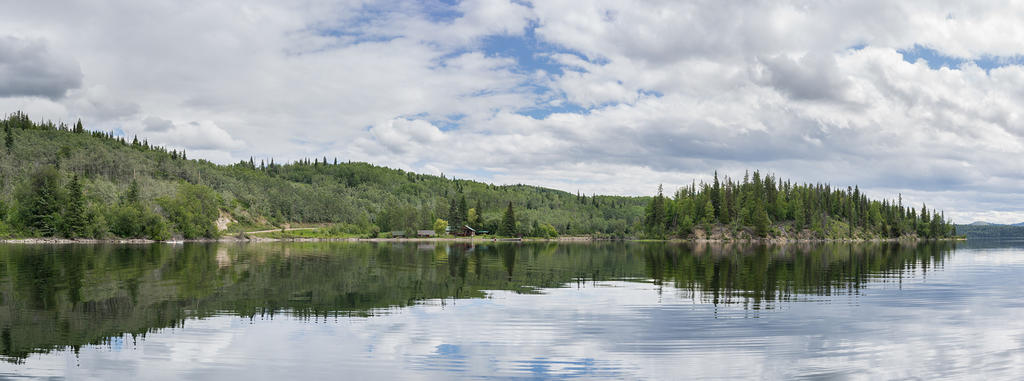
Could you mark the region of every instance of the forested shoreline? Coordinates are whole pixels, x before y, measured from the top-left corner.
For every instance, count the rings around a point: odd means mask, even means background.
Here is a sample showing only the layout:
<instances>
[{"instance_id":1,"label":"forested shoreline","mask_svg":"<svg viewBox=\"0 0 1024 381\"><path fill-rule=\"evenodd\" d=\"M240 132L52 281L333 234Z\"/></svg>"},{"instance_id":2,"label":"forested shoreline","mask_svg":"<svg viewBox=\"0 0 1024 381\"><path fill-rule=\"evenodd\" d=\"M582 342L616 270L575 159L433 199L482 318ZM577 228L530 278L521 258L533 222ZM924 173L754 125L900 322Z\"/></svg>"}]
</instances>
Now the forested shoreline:
<instances>
[{"instance_id":1,"label":"forested shoreline","mask_svg":"<svg viewBox=\"0 0 1024 381\"><path fill-rule=\"evenodd\" d=\"M672 198L666 197L661 186L646 208L643 232L648 238L689 237L707 239L729 239L759 237L795 239L860 239L893 238L935 239L956 237L956 226L947 220L943 211L929 210L925 204L919 209L903 205L901 194L897 200L870 200L857 187L835 188L828 184L796 184L754 171L752 175L748 172L741 181L735 181L727 176L721 181L716 171L712 183L692 184L677 190Z\"/></svg>"},{"instance_id":2,"label":"forested shoreline","mask_svg":"<svg viewBox=\"0 0 1024 381\"><path fill-rule=\"evenodd\" d=\"M242 237L246 231L297 226L316 227L304 233L310 238L385 238L429 229L444 237L466 226L495 237L529 237L588 236L596 238L701 239L789 238L806 239L943 238L956 234L941 212L904 206L901 201L870 201L856 188L832 188L829 184L797 185L756 171L739 181L716 177L712 184L691 184L667 198L660 189L655 197L586 195L527 185L496 185L468 180L420 174L363 163L316 158L280 163L273 158L251 159L224 166L201 159L188 159L187 153L150 144L145 138L118 136L113 133L88 130L82 124L32 120L25 114L17 111L0 121L5 137L0 162L0 238L62 237L72 239L213 239L227 235Z\"/></svg>"}]
</instances>

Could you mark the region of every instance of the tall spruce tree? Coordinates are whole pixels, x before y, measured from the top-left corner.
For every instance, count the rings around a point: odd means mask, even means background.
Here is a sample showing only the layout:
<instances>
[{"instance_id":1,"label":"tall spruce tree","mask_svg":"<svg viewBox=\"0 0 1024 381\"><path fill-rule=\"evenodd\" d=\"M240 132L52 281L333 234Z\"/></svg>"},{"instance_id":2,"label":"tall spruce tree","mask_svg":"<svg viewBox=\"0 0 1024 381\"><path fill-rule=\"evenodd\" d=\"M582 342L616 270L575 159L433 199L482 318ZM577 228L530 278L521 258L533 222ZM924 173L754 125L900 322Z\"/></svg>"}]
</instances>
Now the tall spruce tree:
<instances>
[{"instance_id":1,"label":"tall spruce tree","mask_svg":"<svg viewBox=\"0 0 1024 381\"><path fill-rule=\"evenodd\" d=\"M713 206L714 212L714 217L719 220L721 220L721 187L718 176L717 169L714 173L713 184L711 188L711 196L710 198Z\"/></svg>"},{"instance_id":2,"label":"tall spruce tree","mask_svg":"<svg viewBox=\"0 0 1024 381\"><path fill-rule=\"evenodd\" d=\"M68 238L74 238L81 237L84 231L85 225L82 187L76 173L67 186L67 200L62 221L62 234Z\"/></svg>"},{"instance_id":3,"label":"tall spruce tree","mask_svg":"<svg viewBox=\"0 0 1024 381\"><path fill-rule=\"evenodd\" d=\"M59 175L54 167L46 166L30 175L27 186L18 194L19 204L22 205L21 216L27 226L41 236L53 236L56 232L56 226L61 196L59 186Z\"/></svg>"},{"instance_id":4,"label":"tall spruce tree","mask_svg":"<svg viewBox=\"0 0 1024 381\"><path fill-rule=\"evenodd\" d=\"M140 203L140 193L139 186L137 180L133 179L129 186L128 190L124 196L124 200L125 204L133 205Z\"/></svg>"},{"instance_id":5,"label":"tall spruce tree","mask_svg":"<svg viewBox=\"0 0 1024 381\"><path fill-rule=\"evenodd\" d=\"M759 200L755 202L756 203L752 212L752 217L757 234L763 237L768 235L771 225L771 221L763 202Z\"/></svg>"},{"instance_id":6,"label":"tall spruce tree","mask_svg":"<svg viewBox=\"0 0 1024 381\"><path fill-rule=\"evenodd\" d=\"M665 234L666 211L665 198L663 192L663 186L659 184L657 195L651 200L647 208L645 225L645 229L649 237L656 238L663 238Z\"/></svg>"},{"instance_id":7,"label":"tall spruce tree","mask_svg":"<svg viewBox=\"0 0 1024 381\"><path fill-rule=\"evenodd\" d=\"M12 129L9 123L5 123L5 146L8 153L13 149L14 141Z\"/></svg>"},{"instance_id":8,"label":"tall spruce tree","mask_svg":"<svg viewBox=\"0 0 1024 381\"><path fill-rule=\"evenodd\" d=\"M517 234L516 223L514 212L511 201L510 201L504 214L502 218L501 224L499 225L498 234L500 236L514 236Z\"/></svg>"},{"instance_id":9,"label":"tall spruce tree","mask_svg":"<svg viewBox=\"0 0 1024 381\"><path fill-rule=\"evenodd\" d=\"M459 205L459 201L454 198L450 200L450 205L448 213L448 218L449 226L454 230L462 229L465 223L460 212Z\"/></svg>"},{"instance_id":10,"label":"tall spruce tree","mask_svg":"<svg viewBox=\"0 0 1024 381\"><path fill-rule=\"evenodd\" d=\"M460 219L461 223L465 224L468 223L468 211L466 199L463 193L459 198L458 208L457 212Z\"/></svg>"}]
</instances>

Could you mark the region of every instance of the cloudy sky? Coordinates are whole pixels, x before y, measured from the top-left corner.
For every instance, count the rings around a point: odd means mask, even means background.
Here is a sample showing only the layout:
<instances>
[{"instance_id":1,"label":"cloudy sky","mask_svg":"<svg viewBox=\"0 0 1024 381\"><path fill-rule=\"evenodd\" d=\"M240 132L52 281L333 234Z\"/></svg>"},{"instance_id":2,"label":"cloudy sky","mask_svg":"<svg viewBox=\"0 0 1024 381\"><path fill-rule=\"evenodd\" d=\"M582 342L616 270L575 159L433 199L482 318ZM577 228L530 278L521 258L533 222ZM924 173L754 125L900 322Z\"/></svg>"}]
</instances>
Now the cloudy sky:
<instances>
[{"instance_id":1,"label":"cloudy sky","mask_svg":"<svg viewBox=\"0 0 1024 381\"><path fill-rule=\"evenodd\" d=\"M660 182L671 188L706 178L714 170L740 178L745 169L759 169L801 182L827 182L841 186L857 184L873 197L896 198L940 208L959 221L1024 222L1024 123L1020 110L1024 100L1024 7L1021 2L904 1L560 1L479 0L455 1L39 1L6 2L0 15L0 113L22 109L37 119L83 120L87 128L135 135L220 163L273 157L277 162L325 156L497 183L527 183L589 193L636 195L652 193Z\"/></svg>"}]
</instances>

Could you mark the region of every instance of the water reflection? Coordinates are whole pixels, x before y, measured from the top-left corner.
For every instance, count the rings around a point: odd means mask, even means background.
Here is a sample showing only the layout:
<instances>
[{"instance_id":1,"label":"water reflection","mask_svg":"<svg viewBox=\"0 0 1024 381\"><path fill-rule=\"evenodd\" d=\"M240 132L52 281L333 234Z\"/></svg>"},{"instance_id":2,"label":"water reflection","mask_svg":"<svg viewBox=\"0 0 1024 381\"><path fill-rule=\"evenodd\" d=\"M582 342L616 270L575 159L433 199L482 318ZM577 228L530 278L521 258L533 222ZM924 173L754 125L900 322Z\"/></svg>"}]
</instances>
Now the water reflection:
<instances>
[{"instance_id":1,"label":"water reflection","mask_svg":"<svg viewBox=\"0 0 1024 381\"><path fill-rule=\"evenodd\" d=\"M133 245L3 246L0 250L0 352L7 361L19 362L31 354L65 347L75 351L87 344L110 344L111 337L142 337L155 330L184 326L185 320L225 313L254 319L283 313L303 320L342 316L371 316L424 301L485 297L485 290L505 290L520 294L534 294L547 289L607 281L628 281L652 284L675 297L713 305L738 304L749 310L773 309L777 304L838 294L856 295L867 283L890 282L898 285L904 276L927 276L928 271L941 267L953 243L898 244L894 243L790 245L627 243L585 244L362 244L340 243ZM447 357L458 359L451 348L440 350Z\"/></svg>"}]
</instances>

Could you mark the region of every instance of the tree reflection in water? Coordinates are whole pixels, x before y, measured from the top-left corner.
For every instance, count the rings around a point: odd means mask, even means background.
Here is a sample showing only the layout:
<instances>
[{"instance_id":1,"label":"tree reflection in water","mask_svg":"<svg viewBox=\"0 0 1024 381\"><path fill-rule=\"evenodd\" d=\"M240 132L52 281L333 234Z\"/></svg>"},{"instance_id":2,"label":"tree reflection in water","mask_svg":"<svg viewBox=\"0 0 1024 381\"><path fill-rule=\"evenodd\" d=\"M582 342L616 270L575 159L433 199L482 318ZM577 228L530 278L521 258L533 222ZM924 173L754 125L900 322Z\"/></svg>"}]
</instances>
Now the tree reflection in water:
<instances>
[{"instance_id":1,"label":"tree reflection in water","mask_svg":"<svg viewBox=\"0 0 1024 381\"><path fill-rule=\"evenodd\" d=\"M113 337L143 337L154 330L183 326L185 319L227 314L252 318L282 313L309 319L347 315L370 316L430 299L486 297L484 290L508 290L520 293L536 293L545 288L562 287L578 282L621 280L656 283L701 303L739 303L750 309L764 309L809 297L839 293L857 294L867 282L899 282L905 274L940 268L955 242L770 245L601 242L597 243L451 244L306 243L143 245L7 245L0 248L0 355L8 361L19 362L32 353L106 343Z\"/></svg>"}]
</instances>

